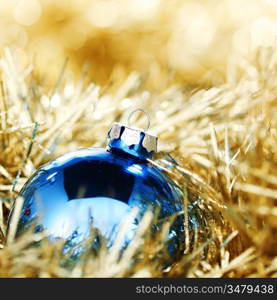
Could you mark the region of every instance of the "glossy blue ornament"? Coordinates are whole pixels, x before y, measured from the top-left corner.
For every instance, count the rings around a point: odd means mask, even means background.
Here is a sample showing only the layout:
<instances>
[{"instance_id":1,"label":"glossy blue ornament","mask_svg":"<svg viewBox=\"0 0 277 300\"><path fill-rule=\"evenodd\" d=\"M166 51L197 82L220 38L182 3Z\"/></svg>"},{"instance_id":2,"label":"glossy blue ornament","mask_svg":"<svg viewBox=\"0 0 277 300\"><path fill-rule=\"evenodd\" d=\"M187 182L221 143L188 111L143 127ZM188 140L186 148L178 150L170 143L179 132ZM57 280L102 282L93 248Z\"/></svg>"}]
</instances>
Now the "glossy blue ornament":
<instances>
[{"instance_id":1,"label":"glossy blue ornament","mask_svg":"<svg viewBox=\"0 0 277 300\"><path fill-rule=\"evenodd\" d=\"M125 232L122 249L131 241L143 215L147 210L158 211L159 220L164 220L173 215L180 213L171 226L168 237L168 251L174 254L183 242L182 234L184 230L182 210L182 199L180 190L172 180L157 167L147 161L156 150L157 138L140 129L126 126L115 122L109 133L109 145L107 149L99 148L88 148L65 154L46 164L36 171L27 182L20 193L24 200L23 207L19 219L17 235L19 235L31 226L35 226L36 231L46 230L50 239L59 239L70 240L72 245L87 238L92 224L107 240L108 247L112 245L120 227L127 219L132 209L137 207L138 213ZM158 230L161 223L154 226L154 230Z\"/></svg>"}]
</instances>

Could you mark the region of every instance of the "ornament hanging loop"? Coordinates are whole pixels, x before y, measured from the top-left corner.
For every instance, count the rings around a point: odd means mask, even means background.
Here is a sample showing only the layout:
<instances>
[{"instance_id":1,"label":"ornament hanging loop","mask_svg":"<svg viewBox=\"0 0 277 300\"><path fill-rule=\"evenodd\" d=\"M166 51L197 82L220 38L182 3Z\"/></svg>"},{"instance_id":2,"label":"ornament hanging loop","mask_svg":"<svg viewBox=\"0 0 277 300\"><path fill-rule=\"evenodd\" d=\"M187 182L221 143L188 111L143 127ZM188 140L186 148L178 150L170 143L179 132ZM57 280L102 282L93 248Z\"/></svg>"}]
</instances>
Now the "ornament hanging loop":
<instances>
[{"instance_id":1,"label":"ornament hanging loop","mask_svg":"<svg viewBox=\"0 0 277 300\"><path fill-rule=\"evenodd\" d=\"M147 124L146 128L144 128L145 133L148 129L149 131L150 125L150 117L149 113L145 110L141 108L139 108L134 110L129 114L127 122L128 126L132 127L131 126L131 117L135 114L133 113L140 112L144 113L147 119Z\"/></svg>"}]
</instances>

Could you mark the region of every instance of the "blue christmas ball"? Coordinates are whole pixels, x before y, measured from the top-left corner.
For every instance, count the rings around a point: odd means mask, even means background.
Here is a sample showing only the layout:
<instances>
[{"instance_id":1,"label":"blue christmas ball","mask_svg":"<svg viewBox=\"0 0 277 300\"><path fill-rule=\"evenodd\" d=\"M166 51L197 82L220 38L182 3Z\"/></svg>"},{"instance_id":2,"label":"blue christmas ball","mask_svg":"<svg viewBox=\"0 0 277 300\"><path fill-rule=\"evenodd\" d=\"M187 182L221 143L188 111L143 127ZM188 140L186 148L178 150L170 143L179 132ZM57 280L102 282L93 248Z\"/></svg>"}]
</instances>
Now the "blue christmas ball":
<instances>
[{"instance_id":1,"label":"blue christmas ball","mask_svg":"<svg viewBox=\"0 0 277 300\"><path fill-rule=\"evenodd\" d=\"M30 226L34 226L36 231L45 230L50 239L61 239L79 242L87 238L92 224L107 240L107 245L111 247L122 224L126 221L132 210L136 208L138 213L126 230L124 236L123 248L131 241L145 212L150 209L158 212L158 219L164 220L179 213L169 230L168 239L168 251L174 253L179 248L183 241L184 221L182 212L183 204L181 192L177 185L159 168L152 164L147 160L156 150L157 138L138 129L115 123L109 133L110 142L108 148L90 148L78 150L61 156L39 168L27 182L20 193L24 200L18 224L17 236L26 231ZM157 231L162 222L154 226ZM11 220L13 209L10 218Z\"/></svg>"}]
</instances>

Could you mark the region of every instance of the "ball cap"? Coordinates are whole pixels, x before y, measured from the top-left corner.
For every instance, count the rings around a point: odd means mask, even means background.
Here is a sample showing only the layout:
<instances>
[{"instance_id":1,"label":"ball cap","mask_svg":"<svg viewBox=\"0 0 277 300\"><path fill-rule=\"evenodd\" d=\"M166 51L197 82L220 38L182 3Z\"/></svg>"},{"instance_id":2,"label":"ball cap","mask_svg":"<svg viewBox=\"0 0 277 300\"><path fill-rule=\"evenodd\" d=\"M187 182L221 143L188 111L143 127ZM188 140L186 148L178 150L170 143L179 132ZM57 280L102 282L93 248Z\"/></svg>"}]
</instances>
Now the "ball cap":
<instances>
[{"instance_id":1,"label":"ball cap","mask_svg":"<svg viewBox=\"0 0 277 300\"><path fill-rule=\"evenodd\" d=\"M133 127L129 126L115 122L112 126L108 134L109 142L109 147L119 149L130 154L143 159L151 157L154 152L157 152L157 136L152 135L140 128Z\"/></svg>"}]
</instances>

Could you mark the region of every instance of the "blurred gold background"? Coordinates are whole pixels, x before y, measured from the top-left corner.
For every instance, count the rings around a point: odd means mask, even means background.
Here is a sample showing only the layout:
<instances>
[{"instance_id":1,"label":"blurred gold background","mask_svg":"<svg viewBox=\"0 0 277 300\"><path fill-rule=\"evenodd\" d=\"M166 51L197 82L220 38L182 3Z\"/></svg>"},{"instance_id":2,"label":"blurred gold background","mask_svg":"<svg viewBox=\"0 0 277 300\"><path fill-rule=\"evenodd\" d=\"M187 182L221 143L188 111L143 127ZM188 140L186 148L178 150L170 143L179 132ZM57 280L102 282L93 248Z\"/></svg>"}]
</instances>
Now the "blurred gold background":
<instances>
[{"instance_id":1,"label":"blurred gold background","mask_svg":"<svg viewBox=\"0 0 277 300\"><path fill-rule=\"evenodd\" d=\"M216 85L228 80L228 64L239 57L251 58L258 46L269 47L274 45L277 32L277 0L126 0L0 0L0 51L7 47L14 49L20 59L26 65L30 62L34 63L37 74L43 78L47 74L47 79L56 81L55 73L59 72L66 58L69 58L68 66L73 78L78 78L84 65L87 64L91 79L98 84L104 85L109 81L120 81L132 71L137 71L148 76L150 85L158 89L162 81L172 79L194 85Z\"/></svg>"}]
</instances>

